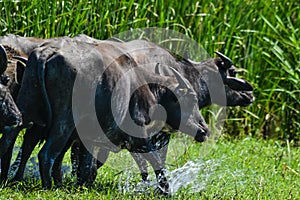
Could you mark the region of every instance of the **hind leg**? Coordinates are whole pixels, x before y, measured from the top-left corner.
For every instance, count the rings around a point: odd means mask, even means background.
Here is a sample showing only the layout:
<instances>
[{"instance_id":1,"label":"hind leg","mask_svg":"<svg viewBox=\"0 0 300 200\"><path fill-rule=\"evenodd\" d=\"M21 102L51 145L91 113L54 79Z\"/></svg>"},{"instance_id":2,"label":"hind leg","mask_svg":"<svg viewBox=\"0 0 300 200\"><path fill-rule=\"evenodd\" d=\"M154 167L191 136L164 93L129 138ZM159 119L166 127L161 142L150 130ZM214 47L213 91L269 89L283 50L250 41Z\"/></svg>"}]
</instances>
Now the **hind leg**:
<instances>
[{"instance_id":1,"label":"hind leg","mask_svg":"<svg viewBox=\"0 0 300 200\"><path fill-rule=\"evenodd\" d=\"M62 151L56 159L53 165L52 172L52 178L53 176L55 186L59 186L58 187L62 186L62 176L63 178L62 169L62 162L65 154L72 145L75 140L72 133L72 136L70 138Z\"/></svg>"},{"instance_id":2,"label":"hind leg","mask_svg":"<svg viewBox=\"0 0 300 200\"><path fill-rule=\"evenodd\" d=\"M42 181L42 187L47 189L51 188L52 185L51 172L54 162L63 150L67 143L71 135L74 128L74 126L73 122L71 118L68 119L62 118L55 120L53 120L52 126L47 137L46 142L40 151L38 155L40 168L40 173Z\"/></svg>"},{"instance_id":3,"label":"hind leg","mask_svg":"<svg viewBox=\"0 0 300 200\"><path fill-rule=\"evenodd\" d=\"M94 162L93 161L93 156L88 149L93 149L92 146L86 148L85 145L82 144L82 142L80 142L79 158L79 162L77 174L77 184L81 186L83 185L90 186L92 182L92 178L93 180L94 178L92 174L93 166L96 163Z\"/></svg>"}]
</instances>

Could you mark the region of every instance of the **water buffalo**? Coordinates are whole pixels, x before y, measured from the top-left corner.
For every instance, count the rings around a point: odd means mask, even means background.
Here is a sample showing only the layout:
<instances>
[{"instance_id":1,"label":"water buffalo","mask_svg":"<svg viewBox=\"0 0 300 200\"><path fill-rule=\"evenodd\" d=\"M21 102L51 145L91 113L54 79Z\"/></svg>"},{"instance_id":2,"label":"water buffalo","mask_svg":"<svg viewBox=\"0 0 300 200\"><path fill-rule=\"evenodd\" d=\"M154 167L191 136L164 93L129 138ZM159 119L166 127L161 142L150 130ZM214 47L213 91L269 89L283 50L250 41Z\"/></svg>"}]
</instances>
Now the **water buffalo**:
<instances>
[{"instance_id":1,"label":"water buffalo","mask_svg":"<svg viewBox=\"0 0 300 200\"><path fill-rule=\"evenodd\" d=\"M0 129L2 129L3 130L4 125L16 125L21 124L21 114L14 101L10 87L9 82L10 82L10 78L6 75L1 74L0 75L1 76L0 83L0 107L1 105L0 112ZM2 70L1 66L3 65L7 65L7 55L4 47L0 44L0 71L2 72Z\"/></svg>"},{"instance_id":2,"label":"water buffalo","mask_svg":"<svg viewBox=\"0 0 300 200\"><path fill-rule=\"evenodd\" d=\"M127 42L117 43L113 41L103 41L91 38L85 35L79 35L78 37L82 40L94 43L107 43L115 45L134 58L139 65L153 72L155 63L161 63L163 67L164 75L174 76L167 66L172 66L190 82L197 94L198 104L200 109L213 104L217 104L223 106L245 106L249 105L253 102L254 98L252 94L253 88L250 83L242 79L236 77L236 71L232 61L224 55L218 52L215 53L220 57L218 58L214 58L199 62L195 62L185 58L180 58L169 51L151 42L144 40L135 40ZM163 162L165 162L166 154L170 136L168 133L161 133L152 138L154 144L159 144L155 147L162 150L161 155ZM146 161L141 157L133 153L133 156L141 170L142 179L146 182L148 175ZM98 163L98 167L102 166L103 163Z\"/></svg>"},{"instance_id":3,"label":"water buffalo","mask_svg":"<svg viewBox=\"0 0 300 200\"><path fill-rule=\"evenodd\" d=\"M126 49L132 57L136 59L139 64L146 63L160 62L166 66L172 66L177 70L190 82L197 93L198 101L198 105L200 109L212 104L217 104L223 106L246 106L252 104L254 99L252 92L253 88L250 83L242 79L237 78L235 68L231 59L218 52L216 52L219 58L210 59L200 62L194 62L188 59L180 59L165 49L153 43L143 40L135 40L124 44L130 47ZM136 154L135 159L139 164L139 168L142 169L141 173L144 181L146 181L148 176L147 165L145 161ZM164 162L165 162L166 154L168 146L167 145L169 141L168 133L162 133L158 136L166 140L161 144L165 144L163 152L161 156ZM164 75L172 75L166 67ZM222 78L223 85L218 84L218 77ZM147 54L147 57L142 56ZM157 148L163 148L161 146Z\"/></svg>"},{"instance_id":4,"label":"water buffalo","mask_svg":"<svg viewBox=\"0 0 300 200\"><path fill-rule=\"evenodd\" d=\"M0 37L1 50L0 69L1 79L1 83L7 85L8 88L14 100L16 100L22 79L23 74L25 67L26 62L29 55L33 50L35 48L44 43L52 40L56 40L56 38L44 39L33 37L22 37L17 35L9 34L4 36ZM39 124L34 124L30 127L27 127L22 145L22 147L19 151L16 162L12 165L19 166L16 174L14 178L15 182L23 179L23 175L26 163L29 158L32 151L38 142L43 139L44 127L37 125ZM1 172L0 182L3 182L7 180L8 173L14 144L17 136L19 132L23 127L11 129L8 128L0 130L3 134L0 143Z\"/></svg>"},{"instance_id":5,"label":"water buffalo","mask_svg":"<svg viewBox=\"0 0 300 200\"><path fill-rule=\"evenodd\" d=\"M47 127L47 141L39 153L40 172L43 187L51 187L51 169L54 161L62 150L75 127L78 129L83 115L87 118L84 122L93 122L93 114L90 105L95 106L96 110L96 119L100 124L105 137L97 141L103 150L118 151L124 148L137 153L143 152L145 157L152 165L158 177L163 176L162 165L153 148L147 126L151 121L150 110L158 103L166 106L167 118L167 123L171 126L193 136L197 141L205 141L208 133L207 126L198 111L196 94L188 83L176 70L172 70L176 78L161 76L147 71L138 67L134 59L129 55L121 51L112 44L91 45L66 38L62 40L45 43L33 51L28 60L17 100L17 104L23 115L23 119L25 123L32 121L38 125ZM131 118L136 125L135 136L130 135L122 130L129 124L123 123ZM82 165L81 178L85 178L90 166ZM79 87L83 89L73 92L75 78L80 82ZM80 140L94 141L94 134L88 134ZM161 187L166 187L166 180L158 178ZM115 86L119 81L123 81L121 85ZM77 107L72 109L72 105L81 105ZM74 98L74 94L81 98ZM109 141L113 146L108 145Z\"/></svg>"},{"instance_id":6,"label":"water buffalo","mask_svg":"<svg viewBox=\"0 0 300 200\"><path fill-rule=\"evenodd\" d=\"M25 67L24 60L20 61L13 58L16 57L22 57L27 58L33 49L41 44L44 40L38 38L28 37L23 37L11 34L10 34L0 37L1 50L0 67L1 83L6 84L9 92L15 101L17 96L20 88L20 84L22 79L22 73ZM1 172L1 176L0 178L1 182L5 181L7 178L10 163L12 155L13 145L15 141L17 134L9 134L11 133L9 128L5 129L1 129L0 132L3 133L0 143ZM25 135L31 135L36 134L31 132L36 129L27 129Z\"/></svg>"},{"instance_id":7,"label":"water buffalo","mask_svg":"<svg viewBox=\"0 0 300 200\"><path fill-rule=\"evenodd\" d=\"M1 51L0 67L1 83L7 85L8 88L14 100L16 100L22 79L23 72L25 68L24 62L26 63L28 57L33 50L44 42L48 42L52 40L56 40L57 38L44 39L33 37L22 37L17 35L9 34L4 36L0 37ZM23 175L26 163L29 158L32 151L39 141L43 139L44 128L35 123L31 127L26 129L22 146L18 154L16 162L12 165L19 167L12 181L20 181L23 179ZM20 127L16 129L10 129L0 130L3 134L0 143L1 172L0 180L2 182L6 181L12 155L13 146L19 131L24 127ZM82 40L88 38L83 34L79 34L81 35L75 36L76 40ZM54 169L54 173L58 174L59 169ZM59 168L59 164L55 165ZM61 179L62 178L57 178L54 180Z\"/></svg>"},{"instance_id":8,"label":"water buffalo","mask_svg":"<svg viewBox=\"0 0 300 200\"><path fill-rule=\"evenodd\" d=\"M140 41L132 41L127 44L130 49L123 49L138 61L143 67L145 63L153 63L160 62L166 66L171 65L187 78L196 90L198 97L198 103L200 107L204 107L213 103L230 106L239 106L237 105L245 106L251 104L253 100L252 91L251 93L252 87L248 82L236 78L234 68L232 61L225 56L219 53L220 58L211 59L198 63L185 59L179 59L168 51L150 42L142 40ZM213 83L216 74L221 75L224 81L227 101L221 101L216 98L210 96L209 85ZM160 143L159 147L154 147L159 149L169 143L169 134L163 133L152 137L154 144ZM143 180L146 180L148 175L146 167L147 167L145 160L137 155L133 154L133 155L143 173L142 174ZM95 44L100 41L83 35L81 35L76 39L90 42ZM168 69L164 69L168 75L172 75L172 73L168 72ZM217 88L214 92L220 92ZM153 67L149 66L152 70ZM90 40L86 40L87 37ZM139 48L143 46L143 49ZM227 75L229 72L229 78Z\"/></svg>"}]
</instances>

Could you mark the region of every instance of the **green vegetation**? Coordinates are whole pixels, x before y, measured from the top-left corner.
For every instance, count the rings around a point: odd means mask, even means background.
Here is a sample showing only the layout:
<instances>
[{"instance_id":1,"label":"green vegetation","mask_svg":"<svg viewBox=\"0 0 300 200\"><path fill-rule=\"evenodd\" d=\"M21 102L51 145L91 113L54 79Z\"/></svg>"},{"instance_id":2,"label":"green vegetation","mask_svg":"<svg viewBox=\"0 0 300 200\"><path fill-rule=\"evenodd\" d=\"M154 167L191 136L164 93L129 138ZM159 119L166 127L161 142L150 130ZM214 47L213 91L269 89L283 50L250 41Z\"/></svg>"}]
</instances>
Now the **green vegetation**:
<instances>
[{"instance_id":1,"label":"green vegetation","mask_svg":"<svg viewBox=\"0 0 300 200\"><path fill-rule=\"evenodd\" d=\"M193 194L187 193L188 189L182 189L173 197L180 199L211 199L216 198L229 199L233 198L242 199L296 199L300 197L299 190L300 176L298 143L300 136L300 2L292 0L275 1L271 0L252 0L174 1L161 0L157 1L100 1L96 0L86 1L75 0L71 1L40 1L36 0L16 2L4 0L0 2L0 36L10 33L25 36L33 36L46 38L60 36L74 36L81 33L100 39L105 39L121 32L136 28L151 27L165 27L185 34L203 46L212 57L215 51L221 51L231 58L237 66L244 70L238 75L245 78L254 85L256 101L252 106L243 108L231 108L227 110L227 120L223 135L230 140L219 141L212 151L202 159L218 161L220 164L209 179L206 187L201 193ZM33 183L29 186L20 184L0 191L0 198L6 199L37 198L53 198L72 199L83 198L92 199L96 197L100 199L123 198L123 194L119 193L115 173L104 167L99 172L98 188L76 190L70 184L67 188L50 191L40 191L40 185ZM188 160L196 159L197 145L192 144L189 148L188 159L184 159L179 163L180 167ZM152 195L131 196L127 198L138 199L153 199ZM231 136L248 139L243 139L230 141ZM261 140L268 137L267 141Z\"/></svg>"},{"instance_id":2,"label":"green vegetation","mask_svg":"<svg viewBox=\"0 0 300 200\"><path fill-rule=\"evenodd\" d=\"M194 162L196 166L199 166L198 177L198 181L185 187L181 187L172 197L172 199L300 199L300 176L299 169L300 149L293 148L289 149L288 145L283 145L278 142L271 140L256 139L249 137L241 140L234 140L230 141L222 139L218 141L204 157L199 159L201 152L199 152L199 144L192 142L188 147L186 153L177 158L177 165L182 166L189 161ZM59 189L55 189L48 191L41 190L40 182L27 182L4 188L0 190L0 199L88 199L157 199L157 195L153 195L153 190L144 194L138 194L131 191L123 193L119 186L126 187L128 182L133 185L137 185L140 179L138 172L130 170L126 171L120 171L108 165L104 165L98 172L97 180L94 186L89 189L85 188L79 189L73 187L74 179L68 175L64 182L64 187ZM192 187L195 187L198 192L192 193ZM173 168L172 163L168 162L169 168ZM119 154L112 154L112 157L117 157ZM65 162L71 162L67 158Z\"/></svg>"},{"instance_id":3,"label":"green vegetation","mask_svg":"<svg viewBox=\"0 0 300 200\"><path fill-rule=\"evenodd\" d=\"M72 1L54 1L50 0L42 1L23 1L16 3L6 0L0 3L0 35L11 33L26 36L34 36L46 38L60 36L72 36L81 33L100 39L105 39L121 32L136 28L151 27L167 27L187 35L203 46L211 56L215 56L213 52L217 50L222 52L234 60L237 66L243 69L242 76L251 81L255 87L256 102L249 108L230 109L228 124L229 129L228 134L236 135L247 134L285 139L299 139L300 130L299 99L300 86L299 82L300 46L299 32L300 22L300 5L298 1L285 0L281 1L261 0L248 1L244 0L200 1L142 1L99 1L95 0L87 1L76 0Z\"/></svg>"}]
</instances>

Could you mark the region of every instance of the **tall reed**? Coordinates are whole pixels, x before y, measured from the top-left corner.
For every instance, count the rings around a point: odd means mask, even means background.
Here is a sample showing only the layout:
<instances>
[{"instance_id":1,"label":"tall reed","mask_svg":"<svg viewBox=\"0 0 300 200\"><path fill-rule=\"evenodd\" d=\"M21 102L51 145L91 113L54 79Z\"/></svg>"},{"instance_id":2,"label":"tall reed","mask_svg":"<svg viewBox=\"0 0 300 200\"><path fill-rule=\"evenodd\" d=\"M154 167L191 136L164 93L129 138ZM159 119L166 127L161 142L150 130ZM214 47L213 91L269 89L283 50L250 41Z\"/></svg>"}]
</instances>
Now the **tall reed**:
<instances>
[{"instance_id":1,"label":"tall reed","mask_svg":"<svg viewBox=\"0 0 300 200\"><path fill-rule=\"evenodd\" d=\"M156 1L134 0L124 1L103 1L95 0L85 1L75 0L69 1L34 0L20 2L6 1L0 2L0 35L11 33L26 36L34 36L46 38L60 36L73 36L82 32L96 38L105 39L115 34L131 29L145 27L167 27L185 34L195 40L205 48L212 57L215 50L223 52L231 58L242 71L239 75L249 80L254 85L256 101L251 107L230 109L228 113L228 119L226 123L227 133L233 135L251 134L260 137L272 137L298 140L300 136L300 86L299 82L300 46L299 34L300 20L300 5L299 1L285 0L280 1L266 0L256 0L250 1L246 0L180 1L170 1L164 0Z\"/></svg>"}]
</instances>

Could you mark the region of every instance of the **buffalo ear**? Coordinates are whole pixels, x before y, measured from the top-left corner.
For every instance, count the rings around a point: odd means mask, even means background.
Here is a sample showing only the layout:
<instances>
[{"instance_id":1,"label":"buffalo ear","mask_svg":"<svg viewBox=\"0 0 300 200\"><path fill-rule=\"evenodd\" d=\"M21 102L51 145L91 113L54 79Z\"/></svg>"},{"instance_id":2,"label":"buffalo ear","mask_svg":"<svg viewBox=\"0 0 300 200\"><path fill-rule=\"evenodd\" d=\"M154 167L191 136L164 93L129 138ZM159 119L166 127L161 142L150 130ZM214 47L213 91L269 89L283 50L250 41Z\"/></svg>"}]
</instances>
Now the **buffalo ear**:
<instances>
[{"instance_id":1,"label":"buffalo ear","mask_svg":"<svg viewBox=\"0 0 300 200\"><path fill-rule=\"evenodd\" d=\"M253 91L253 89L252 85L248 82L242 79L241 79L234 77L227 77L226 82L230 88L231 88L238 91Z\"/></svg>"},{"instance_id":2,"label":"buffalo ear","mask_svg":"<svg viewBox=\"0 0 300 200\"><path fill-rule=\"evenodd\" d=\"M0 75L2 75L6 70L8 64L8 60L6 51L4 47L0 44Z\"/></svg>"},{"instance_id":3,"label":"buffalo ear","mask_svg":"<svg viewBox=\"0 0 300 200\"><path fill-rule=\"evenodd\" d=\"M16 78L15 76L16 82L17 84L21 84L22 82L23 75L25 70L25 64L23 62L17 61L16 64Z\"/></svg>"}]
</instances>

